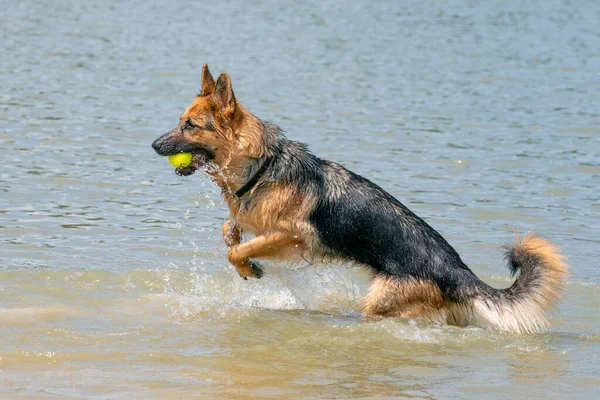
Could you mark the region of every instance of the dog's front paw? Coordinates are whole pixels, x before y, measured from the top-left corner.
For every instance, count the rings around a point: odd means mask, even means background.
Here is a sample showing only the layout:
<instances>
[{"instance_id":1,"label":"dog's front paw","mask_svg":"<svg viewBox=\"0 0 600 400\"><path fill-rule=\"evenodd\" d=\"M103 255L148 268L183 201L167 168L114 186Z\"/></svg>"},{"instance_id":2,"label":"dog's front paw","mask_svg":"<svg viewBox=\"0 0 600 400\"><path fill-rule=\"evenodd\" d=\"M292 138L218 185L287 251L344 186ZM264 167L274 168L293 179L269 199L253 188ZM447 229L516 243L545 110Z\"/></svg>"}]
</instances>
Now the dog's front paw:
<instances>
[{"instance_id":1,"label":"dog's front paw","mask_svg":"<svg viewBox=\"0 0 600 400\"><path fill-rule=\"evenodd\" d=\"M263 270L259 263L253 260L248 260L245 264L243 269L238 268L238 272L243 279L247 280L248 277L253 278L260 279L264 274Z\"/></svg>"},{"instance_id":2,"label":"dog's front paw","mask_svg":"<svg viewBox=\"0 0 600 400\"><path fill-rule=\"evenodd\" d=\"M264 274L264 273L263 269L259 263L253 260L249 260L250 265L255 276L254 277L258 279L260 279Z\"/></svg>"}]
</instances>

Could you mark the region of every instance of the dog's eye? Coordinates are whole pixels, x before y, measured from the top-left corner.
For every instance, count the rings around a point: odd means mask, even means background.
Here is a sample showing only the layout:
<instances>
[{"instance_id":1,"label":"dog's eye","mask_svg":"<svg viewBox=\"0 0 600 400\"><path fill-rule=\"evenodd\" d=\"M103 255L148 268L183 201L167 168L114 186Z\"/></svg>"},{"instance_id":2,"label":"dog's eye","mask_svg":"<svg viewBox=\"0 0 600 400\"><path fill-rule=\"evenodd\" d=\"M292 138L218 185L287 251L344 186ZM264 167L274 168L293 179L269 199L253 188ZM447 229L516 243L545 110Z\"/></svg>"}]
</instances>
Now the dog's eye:
<instances>
[{"instance_id":1,"label":"dog's eye","mask_svg":"<svg viewBox=\"0 0 600 400\"><path fill-rule=\"evenodd\" d=\"M196 126L189 121L191 120L187 120L183 127L184 130L190 130L195 128Z\"/></svg>"}]
</instances>

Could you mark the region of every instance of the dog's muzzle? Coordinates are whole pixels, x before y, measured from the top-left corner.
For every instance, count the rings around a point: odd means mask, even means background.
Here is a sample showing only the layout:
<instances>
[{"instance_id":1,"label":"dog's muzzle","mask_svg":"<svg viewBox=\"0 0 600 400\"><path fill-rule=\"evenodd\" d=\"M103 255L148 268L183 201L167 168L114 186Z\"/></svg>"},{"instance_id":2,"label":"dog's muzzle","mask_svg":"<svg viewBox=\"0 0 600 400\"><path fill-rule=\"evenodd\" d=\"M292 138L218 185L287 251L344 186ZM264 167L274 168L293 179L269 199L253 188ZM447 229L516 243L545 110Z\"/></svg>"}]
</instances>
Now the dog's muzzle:
<instances>
[{"instance_id":1,"label":"dog's muzzle","mask_svg":"<svg viewBox=\"0 0 600 400\"><path fill-rule=\"evenodd\" d=\"M177 127L156 139L152 144L153 149L161 156L167 156L179 153L183 153L202 154L206 155L209 159L213 159L217 149L205 143L189 141L184 139L180 128Z\"/></svg>"},{"instance_id":2,"label":"dog's muzzle","mask_svg":"<svg viewBox=\"0 0 600 400\"><path fill-rule=\"evenodd\" d=\"M198 169L202 168L214 158L216 149L211 149L208 145L201 143L190 142L182 139L181 129L177 127L156 139L152 144L152 148L161 156L167 156L180 153L192 153L193 157L190 165L182 168L176 168L177 175L191 175Z\"/></svg>"},{"instance_id":3,"label":"dog's muzzle","mask_svg":"<svg viewBox=\"0 0 600 400\"><path fill-rule=\"evenodd\" d=\"M152 143L152 147L158 154L162 156L166 156L178 153L183 151L177 150L178 147L182 147L177 145L178 141L176 136L181 133L179 128L175 128L159 137Z\"/></svg>"}]
</instances>

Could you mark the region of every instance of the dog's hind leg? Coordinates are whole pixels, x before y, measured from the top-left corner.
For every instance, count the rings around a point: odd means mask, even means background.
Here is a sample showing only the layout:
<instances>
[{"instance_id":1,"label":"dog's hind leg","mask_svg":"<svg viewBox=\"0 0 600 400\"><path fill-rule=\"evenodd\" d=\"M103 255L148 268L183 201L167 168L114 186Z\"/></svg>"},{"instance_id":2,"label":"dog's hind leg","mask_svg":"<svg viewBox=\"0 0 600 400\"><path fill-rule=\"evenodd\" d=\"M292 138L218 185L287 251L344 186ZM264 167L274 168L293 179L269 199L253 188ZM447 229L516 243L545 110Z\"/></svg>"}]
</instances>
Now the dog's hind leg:
<instances>
[{"instance_id":1,"label":"dog's hind leg","mask_svg":"<svg viewBox=\"0 0 600 400\"><path fill-rule=\"evenodd\" d=\"M424 317L445 323L445 302L438 286L428 281L420 280L410 277L401 277L377 275L372 282L363 305L363 313L368 317L380 316L389 317L403 317L407 318Z\"/></svg>"},{"instance_id":2,"label":"dog's hind leg","mask_svg":"<svg viewBox=\"0 0 600 400\"><path fill-rule=\"evenodd\" d=\"M268 235L261 235L247 242L232 247L228 253L228 258L230 262L237 270L240 276L244 278L250 277L259 278L262 276L262 270L259 265L249 258L284 258L293 252L297 252L301 248L299 240L286 233L279 232Z\"/></svg>"}]
</instances>

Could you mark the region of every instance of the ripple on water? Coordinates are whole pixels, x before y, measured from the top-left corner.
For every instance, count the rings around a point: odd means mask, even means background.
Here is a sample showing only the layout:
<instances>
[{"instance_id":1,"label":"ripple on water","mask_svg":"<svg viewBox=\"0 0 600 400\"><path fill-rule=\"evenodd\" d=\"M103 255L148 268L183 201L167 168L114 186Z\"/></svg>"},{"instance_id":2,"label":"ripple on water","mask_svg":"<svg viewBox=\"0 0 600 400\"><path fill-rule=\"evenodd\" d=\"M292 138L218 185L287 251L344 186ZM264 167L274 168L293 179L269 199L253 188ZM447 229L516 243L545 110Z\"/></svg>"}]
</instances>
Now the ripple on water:
<instances>
[{"instance_id":1,"label":"ripple on water","mask_svg":"<svg viewBox=\"0 0 600 400\"><path fill-rule=\"evenodd\" d=\"M492 7L474 6L469 2L372 2L270 2L225 1L212 8L201 2L154 1L46 2L6 0L0 18L2 26L0 82L0 252L0 397L197 398L403 398L591 398L599 386L600 273L598 267L600 126L594 66L598 64L598 1L499 2ZM330 267L289 269L271 264L261 281L242 281L227 263L219 229L228 212L219 195L201 175L181 179L150 147L151 141L171 128L196 91L202 62L209 62L213 72L229 71L239 100L258 116L282 125L291 139L306 142L317 156L337 161L388 190L444 235L479 276L497 286L510 285L499 247L517 232L534 230L559 244L574 268L562 303L552 317L553 331L538 335L516 335L471 327L459 328L402 320L364 320L359 311L366 280L359 270ZM198 46L198 36L215 36Z\"/></svg>"}]
</instances>

